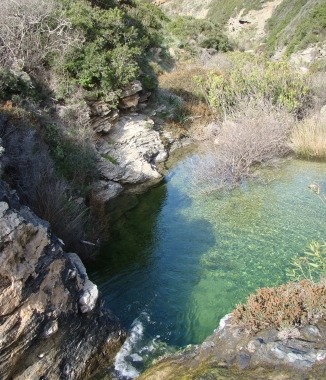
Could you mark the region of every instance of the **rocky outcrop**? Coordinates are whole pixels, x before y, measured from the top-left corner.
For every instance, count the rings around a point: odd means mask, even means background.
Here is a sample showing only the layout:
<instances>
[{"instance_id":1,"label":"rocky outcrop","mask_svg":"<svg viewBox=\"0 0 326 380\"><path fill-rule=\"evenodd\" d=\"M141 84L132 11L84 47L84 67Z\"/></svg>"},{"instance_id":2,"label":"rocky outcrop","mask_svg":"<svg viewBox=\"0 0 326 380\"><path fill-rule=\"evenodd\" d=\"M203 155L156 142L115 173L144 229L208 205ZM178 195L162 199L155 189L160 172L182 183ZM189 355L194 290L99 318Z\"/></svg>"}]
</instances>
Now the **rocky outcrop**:
<instances>
[{"instance_id":1,"label":"rocky outcrop","mask_svg":"<svg viewBox=\"0 0 326 380\"><path fill-rule=\"evenodd\" d=\"M86 271L78 256L72 253L66 254L62 248L62 242L52 235L49 224L38 218L26 206L20 206L14 192L9 193L2 182L0 192L0 379L27 379L31 380L48 379L85 379L103 362L109 363L119 349L125 336L120 327L118 320L107 310L103 308L97 287L88 279Z\"/></svg>"},{"instance_id":2,"label":"rocky outcrop","mask_svg":"<svg viewBox=\"0 0 326 380\"><path fill-rule=\"evenodd\" d=\"M119 182L123 184L139 184L147 181L151 184L157 182L162 178L161 174L157 171L155 164L163 161L167 158L168 154L160 138L160 133L153 129L154 124L153 120L143 114L136 115L123 116L107 135L99 139L96 146L97 150L101 156L100 165L100 170L101 176L104 180Z\"/></svg>"},{"instance_id":3,"label":"rocky outcrop","mask_svg":"<svg viewBox=\"0 0 326 380\"><path fill-rule=\"evenodd\" d=\"M326 329L325 323L321 323L315 326L309 325L301 329L292 328L281 331L273 330L266 330L251 336L241 330L231 325L231 315L222 320L219 328L204 343L199 346L187 349L182 353L163 359L140 376L139 380L155 380L159 378L163 380L180 379L185 376L192 379L220 379L280 379L284 380L312 378L316 379L323 378L326 368L326 349L325 345Z\"/></svg>"}]
</instances>

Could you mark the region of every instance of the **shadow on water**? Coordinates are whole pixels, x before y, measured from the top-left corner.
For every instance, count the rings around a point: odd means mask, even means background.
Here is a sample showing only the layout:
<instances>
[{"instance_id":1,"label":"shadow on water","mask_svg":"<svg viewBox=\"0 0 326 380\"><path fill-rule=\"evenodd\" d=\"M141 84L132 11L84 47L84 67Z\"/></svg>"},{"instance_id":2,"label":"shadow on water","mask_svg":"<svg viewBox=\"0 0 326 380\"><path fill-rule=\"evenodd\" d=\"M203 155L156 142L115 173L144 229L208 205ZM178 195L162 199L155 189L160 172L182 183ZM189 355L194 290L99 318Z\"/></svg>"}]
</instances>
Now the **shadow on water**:
<instances>
[{"instance_id":1,"label":"shadow on water","mask_svg":"<svg viewBox=\"0 0 326 380\"><path fill-rule=\"evenodd\" d=\"M131 378L148 366L152 359L170 350L172 345L181 347L191 343L200 343L217 327L220 319L259 287L278 285L287 281L286 270L295 254L304 252L306 246L313 239L322 241L325 236L324 221L326 217L326 208L308 186L314 181L325 187L326 164L295 161L286 162L279 170L265 170L268 186L258 182L246 182L239 188L227 193L206 195L199 189L192 189L189 176L193 174L189 169L190 157L184 159L175 166L162 184L140 196L132 196L118 198L120 211L126 206L134 206L111 228L111 240L101 251L97 261L88 266L89 277L100 287L108 306L120 319L125 327L131 331L129 344L116 362L116 370L120 373L129 373L126 378Z\"/></svg>"},{"instance_id":2,"label":"shadow on water","mask_svg":"<svg viewBox=\"0 0 326 380\"><path fill-rule=\"evenodd\" d=\"M109 243L102 248L96 261L88 266L88 271L92 280L98 285L105 298L107 305L120 319L127 329L138 316L145 312L148 316L148 322L146 328L147 334L174 345L181 346L187 343L194 343L191 334L191 316L185 307L190 297L192 290L200 279L199 263L203 253L215 244L215 238L211 224L203 218L189 221L182 214L182 210L191 206L192 201L190 197L173 186L163 183L140 197L138 205L132 210L126 213L123 218L114 226Z\"/></svg>"}]
</instances>

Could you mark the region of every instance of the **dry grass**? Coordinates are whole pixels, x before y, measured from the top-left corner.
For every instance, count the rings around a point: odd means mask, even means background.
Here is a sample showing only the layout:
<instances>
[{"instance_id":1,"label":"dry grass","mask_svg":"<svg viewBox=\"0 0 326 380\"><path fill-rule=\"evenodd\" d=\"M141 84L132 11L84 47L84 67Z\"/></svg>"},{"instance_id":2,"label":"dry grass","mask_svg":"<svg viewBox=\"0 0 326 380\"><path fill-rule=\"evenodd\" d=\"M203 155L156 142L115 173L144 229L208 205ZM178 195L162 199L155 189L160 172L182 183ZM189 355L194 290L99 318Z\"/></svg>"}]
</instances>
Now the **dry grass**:
<instances>
[{"instance_id":1,"label":"dry grass","mask_svg":"<svg viewBox=\"0 0 326 380\"><path fill-rule=\"evenodd\" d=\"M290 142L290 146L293 151L300 157L309 159L313 158L326 159L326 117L322 117L320 114L316 114L296 124L291 133Z\"/></svg>"},{"instance_id":2,"label":"dry grass","mask_svg":"<svg viewBox=\"0 0 326 380\"><path fill-rule=\"evenodd\" d=\"M232 321L233 325L241 327L249 332L257 332L264 329L269 328L283 329L293 327L300 327L308 324L315 323L326 316L326 283L322 282L318 284L308 280L304 280L298 283L291 282L287 284L274 288L262 288L257 290L256 294L251 294L248 298L245 304L238 305L233 313L233 317Z\"/></svg>"},{"instance_id":3,"label":"dry grass","mask_svg":"<svg viewBox=\"0 0 326 380\"><path fill-rule=\"evenodd\" d=\"M213 116L209 107L195 80L195 77L204 78L209 70L197 65L180 64L175 71L162 74L159 78L159 87L165 91L174 94L178 99L182 100L176 105L170 104L169 108L174 108L173 117L167 120L168 122L168 128L175 130L181 129L182 133L190 134L189 129L195 131L203 125L205 125L211 121Z\"/></svg>"},{"instance_id":4,"label":"dry grass","mask_svg":"<svg viewBox=\"0 0 326 380\"><path fill-rule=\"evenodd\" d=\"M94 246L85 245L80 241L87 240L94 242L99 238L104 242L108 236L108 218L105 212L104 205L90 197L88 207L82 202L77 202L71 187L63 178L59 176L45 144L39 140L35 130L24 125L3 123L2 128L2 138L5 149L2 159L3 171L3 177L12 187L16 189L22 203L28 205L37 216L49 222L54 233L65 242L65 250L76 252L84 260L89 259L94 250Z\"/></svg>"}]
</instances>

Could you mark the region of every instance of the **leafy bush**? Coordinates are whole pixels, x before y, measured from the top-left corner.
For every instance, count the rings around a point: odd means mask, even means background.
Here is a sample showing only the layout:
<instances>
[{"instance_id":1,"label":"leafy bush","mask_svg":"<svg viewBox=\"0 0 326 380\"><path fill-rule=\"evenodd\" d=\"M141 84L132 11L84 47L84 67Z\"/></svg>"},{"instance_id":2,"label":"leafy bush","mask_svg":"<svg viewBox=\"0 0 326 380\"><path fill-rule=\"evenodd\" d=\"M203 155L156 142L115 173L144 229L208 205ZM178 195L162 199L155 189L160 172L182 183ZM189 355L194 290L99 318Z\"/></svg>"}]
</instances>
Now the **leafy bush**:
<instances>
[{"instance_id":1,"label":"leafy bush","mask_svg":"<svg viewBox=\"0 0 326 380\"><path fill-rule=\"evenodd\" d=\"M309 105L310 96L309 77L294 69L285 61L274 62L265 58L242 53L229 53L228 56L232 63L232 65L229 69L222 73L211 71L206 78L199 78L197 82L206 96L208 104L218 114L227 114L237 107L242 98L265 99L277 105L286 107L290 111L297 114L302 113Z\"/></svg>"},{"instance_id":2,"label":"leafy bush","mask_svg":"<svg viewBox=\"0 0 326 380\"><path fill-rule=\"evenodd\" d=\"M305 48L311 43L316 43L324 40L326 33L326 4L322 1L315 2L303 0L284 0L276 9L272 16L268 21L268 29L267 48L272 55L277 48L281 48L286 45L286 54L290 54L301 49Z\"/></svg>"},{"instance_id":3,"label":"leafy bush","mask_svg":"<svg viewBox=\"0 0 326 380\"><path fill-rule=\"evenodd\" d=\"M308 250L304 252L303 256L296 255L292 260L292 268L287 271L287 275L292 278L296 280L305 279L312 281L319 281L326 277L326 243L322 244L318 242L314 241L308 246Z\"/></svg>"},{"instance_id":4,"label":"leafy bush","mask_svg":"<svg viewBox=\"0 0 326 380\"><path fill-rule=\"evenodd\" d=\"M213 22L205 19L196 19L190 16L179 16L174 20L168 24L167 29L175 38L179 39L179 47L184 47L189 45L193 41L195 41L196 45L203 48L212 48L224 52L230 50L230 45L228 39L222 32L220 27Z\"/></svg>"},{"instance_id":5,"label":"leafy bush","mask_svg":"<svg viewBox=\"0 0 326 380\"><path fill-rule=\"evenodd\" d=\"M238 305L233 313L232 324L241 327L249 332L254 333L264 329L271 328L281 329L291 327L299 327L316 322L326 317L326 282L321 282L320 284L316 284L311 281L305 280L298 283L291 282L285 285L282 285L276 288L264 288L258 289L256 293L249 296L245 304Z\"/></svg>"},{"instance_id":6,"label":"leafy bush","mask_svg":"<svg viewBox=\"0 0 326 380\"><path fill-rule=\"evenodd\" d=\"M127 85L141 74L142 69L151 72L146 55L146 50L160 43L159 29L165 20L164 16L157 8L150 4L140 4L133 6L125 6L104 7L92 6L89 2L82 0L74 2L65 1L67 15L73 27L79 31L84 37L84 42L81 48L72 49L67 56L64 65L57 68L58 72L66 71L70 78L74 80L84 88L91 91L107 100L112 100L114 97L113 92Z\"/></svg>"}]
</instances>

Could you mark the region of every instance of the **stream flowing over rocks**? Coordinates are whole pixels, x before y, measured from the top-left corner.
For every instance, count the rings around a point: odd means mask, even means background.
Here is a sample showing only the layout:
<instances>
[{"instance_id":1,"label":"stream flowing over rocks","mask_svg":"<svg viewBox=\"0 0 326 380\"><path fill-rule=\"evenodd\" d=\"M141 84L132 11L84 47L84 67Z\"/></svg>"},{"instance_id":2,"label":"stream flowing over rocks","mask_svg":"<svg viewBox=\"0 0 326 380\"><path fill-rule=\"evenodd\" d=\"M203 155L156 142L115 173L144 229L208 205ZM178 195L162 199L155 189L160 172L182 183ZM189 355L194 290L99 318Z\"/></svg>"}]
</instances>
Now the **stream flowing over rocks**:
<instances>
[{"instance_id":1,"label":"stream flowing over rocks","mask_svg":"<svg viewBox=\"0 0 326 380\"><path fill-rule=\"evenodd\" d=\"M0 336L0 379L26 379L30 380L51 379L87 379L92 372L100 367L103 362L107 366L114 358L125 338L125 334L121 329L119 322L108 310L104 308L96 285L89 280L84 266L76 254L63 252L62 242L51 233L49 224L32 213L29 208L21 205L14 191L9 191L6 184L2 182L0 188Z\"/></svg>"}]
</instances>

